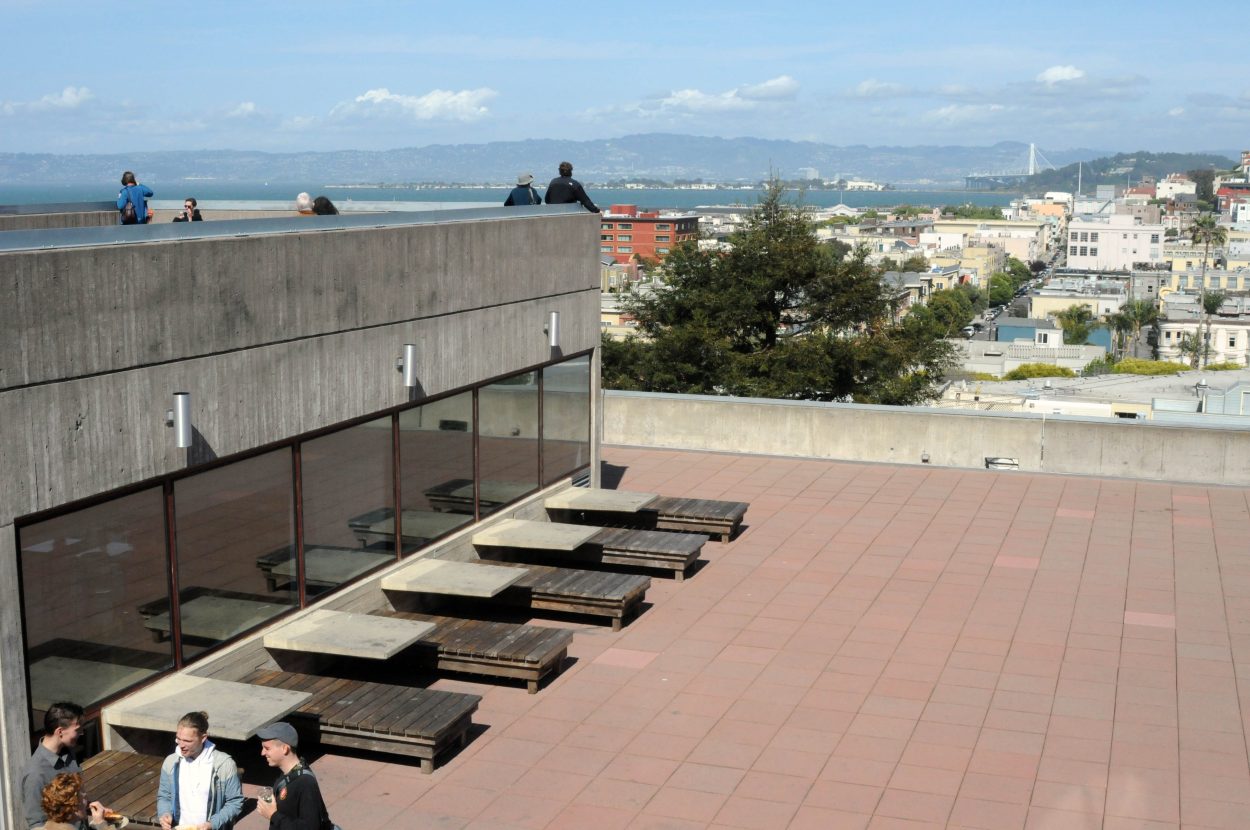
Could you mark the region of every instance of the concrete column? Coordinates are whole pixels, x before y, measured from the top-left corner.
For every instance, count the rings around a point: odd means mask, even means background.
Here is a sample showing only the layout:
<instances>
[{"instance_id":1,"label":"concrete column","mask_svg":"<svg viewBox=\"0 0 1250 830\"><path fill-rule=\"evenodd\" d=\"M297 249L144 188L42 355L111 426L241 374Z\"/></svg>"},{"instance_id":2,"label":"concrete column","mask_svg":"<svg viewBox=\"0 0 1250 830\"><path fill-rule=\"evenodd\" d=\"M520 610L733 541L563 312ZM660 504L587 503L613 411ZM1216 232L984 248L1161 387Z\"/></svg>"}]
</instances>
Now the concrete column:
<instances>
[{"instance_id":1,"label":"concrete column","mask_svg":"<svg viewBox=\"0 0 1250 830\"><path fill-rule=\"evenodd\" d=\"M602 487L601 466L601 448L603 433L603 404L601 384L601 347L597 346L594 350L591 357L590 400L591 414L590 455L590 487L597 488Z\"/></svg>"},{"instance_id":2,"label":"concrete column","mask_svg":"<svg viewBox=\"0 0 1250 830\"><path fill-rule=\"evenodd\" d=\"M29 709L26 692L17 565L15 527L10 524L0 527L0 804L6 805L0 812L0 829L25 827L20 800L20 782L26 761L30 755Z\"/></svg>"}]
</instances>

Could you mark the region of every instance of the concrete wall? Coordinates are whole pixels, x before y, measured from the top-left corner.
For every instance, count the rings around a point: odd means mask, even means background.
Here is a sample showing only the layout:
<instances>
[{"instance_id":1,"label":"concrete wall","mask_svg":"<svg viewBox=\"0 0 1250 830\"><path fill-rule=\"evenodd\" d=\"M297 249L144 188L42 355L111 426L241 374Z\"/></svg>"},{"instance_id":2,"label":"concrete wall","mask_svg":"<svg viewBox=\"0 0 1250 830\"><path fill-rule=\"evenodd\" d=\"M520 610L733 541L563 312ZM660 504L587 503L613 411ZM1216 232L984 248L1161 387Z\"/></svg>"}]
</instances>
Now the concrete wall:
<instances>
[{"instance_id":1,"label":"concrete wall","mask_svg":"<svg viewBox=\"0 0 1250 830\"><path fill-rule=\"evenodd\" d=\"M1022 470L1057 473L1235 485L1250 485L1250 430L1221 427L1205 428L1145 422L1011 413L981 412L637 393L605 392L603 442L608 444L766 454L856 461L918 464L926 452L932 465L983 469L985 457L1016 457Z\"/></svg>"},{"instance_id":2,"label":"concrete wall","mask_svg":"<svg viewBox=\"0 0 1250 830\"><path fill-rule=\"evenodd\" d=\"M39 206L0 206L0 231L28 230L107 226L118 223L118 213L111 203L97 203L68 204Z\"/></svg>"},{"instance_id":3,"label":"concrete wall","mask_svg":"<svg viewBox=\"0 0 1250 830\"><path fill-rule=\"evenodd\" d=\"M14 792L30 745L16 571L14 519L187 467L187 450L178 450L163 418L175 391L191 392L193 425L212 456L226 456L401 404L412 399L394 365L405 343L417 344L419 398L457 389L596 347L599 341L598 217L576 208L542 208L474 212L473 219L418 214L388 219L385 225L337 227L297 218L283 231L240 237L206 229L139 230L134 239L75 247L0 251L0 497L0 735L5 791ZM550 311L560 311L561 346L553 351L542 328ZM98 238L98 231L47 231L49 239ZM17 821L16 800L10 799L9 821Z\"/></svg>"}]
</instances>

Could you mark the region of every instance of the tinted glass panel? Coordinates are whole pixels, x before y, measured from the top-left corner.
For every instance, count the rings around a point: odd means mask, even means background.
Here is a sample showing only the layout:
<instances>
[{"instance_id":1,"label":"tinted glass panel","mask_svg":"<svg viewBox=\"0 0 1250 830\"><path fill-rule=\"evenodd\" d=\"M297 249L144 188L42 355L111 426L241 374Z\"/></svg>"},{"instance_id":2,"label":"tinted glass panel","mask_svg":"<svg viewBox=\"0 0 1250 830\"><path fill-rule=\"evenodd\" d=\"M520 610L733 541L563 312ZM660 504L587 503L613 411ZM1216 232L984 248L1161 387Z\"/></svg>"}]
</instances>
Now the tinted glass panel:
<instances>
[{"instance_id":1,"label":"tinted glass panel","mask_svg":"<svg viewBox=\"0 0 1250 830\"><path fill-rule=\"evenodd\" d=\"M163 495L160 488L153 488L20 529L19 535L20 560L27 642L33 720L42 729L43 712L52 703L68 699L87 707L173 665L171 644L156 642L138 609L144 603L165 598L168 593Z\"/></svg>"},{"instance_id":2,"label":"tinted glass panel","mask_svg":"<svg viewBox=\"0 0 1250 830\"><path fill-rule=\"evenodd\" d=\"M543 370L543 466L545 485L588 465L590 449L589 431L590 403L590 356L583 356Z\"/></svg>"},{"instance_id":3,"label":"tinted glass panel","mask_svg":"<svg viewBox=\"0 0 1250 830\"><path fill-rule=\"evenodd\" d=\"M291 450L282 449L179 480L175 484L178 577L181 607L181 624L184 660L212 645L235 637L298 604L297 586L292 581L274 591L268 590L266 569L293 568L294 533ZM168 625L168 608L149 608L149 626Z\"/></svg>"},{"instance_id":4,"label":"tinted glass panel","mask_svg":"<svg viewBox=\"0 0 1250 830\"><path fill-rule=\"evenodd\" d=\"M538 393L536 372L529 372L480 388L478 409L480 438L481 512L485 515L537 488L538 479Z\"/></svg>"},{"instance_id":5,"label":"tinted glass panel","mask_svg":"<svg viewBox=\"0 0 1250 830\"><path fill-rule=\"evenodd\" d=\"M401 523L405 552L419 547L473 520L473 425L472 392L458 395L401 412L399 416L402 514Z\"/></svg>"},{"instance_id":6,"label":"tinted glass panel","mask_svg":"<svg viewBox=\"0 0 1250 830\"><path fill-rule=\"evenodd\" d=\"M386 417L301 443L301 459L306 589L310 595L321 593L394 561L392 442L391 417ZM295 577L285 550L277 552L275 568L268 572L267 588L278 589Z\"/></svg>"}]
</instances>

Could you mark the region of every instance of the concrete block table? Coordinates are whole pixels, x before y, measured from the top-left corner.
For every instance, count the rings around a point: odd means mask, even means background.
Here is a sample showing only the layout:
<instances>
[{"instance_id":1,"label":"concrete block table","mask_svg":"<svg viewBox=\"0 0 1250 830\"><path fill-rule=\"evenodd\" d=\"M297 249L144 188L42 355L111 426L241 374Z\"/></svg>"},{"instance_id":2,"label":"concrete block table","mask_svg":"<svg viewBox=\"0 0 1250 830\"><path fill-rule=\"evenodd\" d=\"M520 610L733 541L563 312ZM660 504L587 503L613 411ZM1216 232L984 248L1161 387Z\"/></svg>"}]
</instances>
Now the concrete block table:
<instances>
[{"instance_id":1,"label":"concrete block table","mask_svg":"<svg viewBox=\"0 0 1250 830\"><path fill-rule=\"evenodd\" d=\"M229 681L184 675L172 676L104 708L103 719L108 726L173 732L179 719L189 711L203 711L209 714L212 733L224 739L246 740L262 727L283 718L303 704L311 695L307 692L297 692Z\"/></svg>"},{"instance_id":2,"label":"concrete block table","mask_svg":"<svg viewBox=\"0 0 1250 830\"><path fill-rule=\"evenodd\" d=\"M573 551L590 541L602 529L597 527L513 519L507 519L479 532L472 537L472 542L475 546L523 549Z\"/></svg>"},{"instance_id":3,"label":"concrete block table","mask_svg":"<svg viewBox=\"0 0 1250 830\"><path fill-rule=\"evenodd\" d=\"M544 507L549 510L602 512L637 512L646 508L658 498L657 494L628 491L572 487L544 499Z\"/></svg>"},{"instance_id":4,"label":"concrete block table","mask_svg":"<svg viewBox=\"0 0 1250 830\"><path fill-rule=\"evenodd\" d=\"M422 639L434 629L434 624L381 616L328 610L315 610L266 634L263 641L266 648L382 660L389 659Z\"/></svg>"},{"instance_id":5,"label":"concrete block table","mask_svg":"<svg viewBox=\"0 0 1250 830\"><path fill-rule=\"evenodd\" d=\"M466 597L487 598L495 597L512 585L526 577L527 571L522 568L428 559L417 561L382 579L381 586L384 590Z\"/></svg>"}]
</instances>

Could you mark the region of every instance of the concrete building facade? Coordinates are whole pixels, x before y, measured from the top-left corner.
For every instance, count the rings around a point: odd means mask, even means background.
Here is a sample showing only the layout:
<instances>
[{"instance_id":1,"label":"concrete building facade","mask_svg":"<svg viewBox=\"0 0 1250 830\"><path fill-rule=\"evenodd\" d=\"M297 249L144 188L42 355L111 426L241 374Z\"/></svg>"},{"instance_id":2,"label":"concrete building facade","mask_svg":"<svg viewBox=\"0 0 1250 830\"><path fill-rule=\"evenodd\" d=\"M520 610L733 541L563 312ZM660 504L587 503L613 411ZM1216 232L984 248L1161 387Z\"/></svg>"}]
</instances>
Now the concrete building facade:
<instances>
[{"instance_id":1,"label":"concrete building facade","mask_svg":"<svg viewBox=\"0 0 1250 830\"><path fill-rule=\"evenodd\" d=\"M1097 270L1130 270L1142 263L1159 263L1163 261L1164 227L1160 224L1144 224L1131 215L1114 214L1097 216L1074 216L1069 222L1067 232L1067 264L1069 268Z\"/></svg>"}]
</instances>

